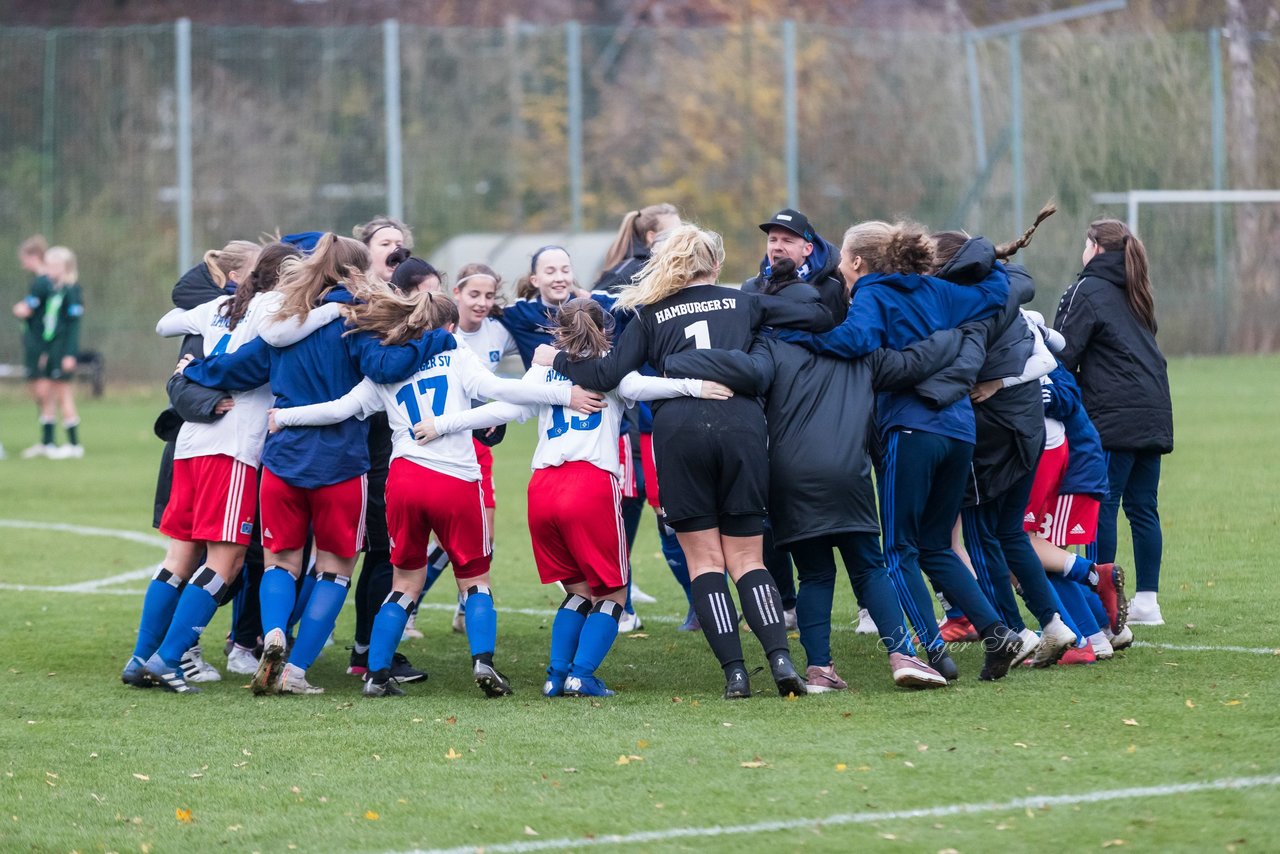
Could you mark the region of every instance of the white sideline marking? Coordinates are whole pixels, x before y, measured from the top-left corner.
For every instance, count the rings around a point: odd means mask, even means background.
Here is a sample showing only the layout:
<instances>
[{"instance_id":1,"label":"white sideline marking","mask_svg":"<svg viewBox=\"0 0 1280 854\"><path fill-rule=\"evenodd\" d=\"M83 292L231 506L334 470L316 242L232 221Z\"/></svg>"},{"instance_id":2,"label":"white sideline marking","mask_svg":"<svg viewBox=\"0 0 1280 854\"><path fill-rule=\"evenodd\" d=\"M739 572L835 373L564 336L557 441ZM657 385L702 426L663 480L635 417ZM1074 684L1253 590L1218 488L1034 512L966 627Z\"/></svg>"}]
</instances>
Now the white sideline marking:
<instances>
[{"instance_id":1,"label":"white sideline marking","mask_svg":"<svg viewBox=\"0 0 1280 854\"><path fill-rule=\"evenodd\" d=\"M1237 790L1280 785L1280 775L1228 778L1205 782L1096 791L1065 795L1028 797L1002 802L960 804L904 810L837 814L818 818L763 822L746 825L677 828L584 838L568 838L463 846L444 849L418 849L404 854L464 854L508 852L516 854L546 850L649 843L680 839L716 837L915 819L967 815L1154 797L1210 791Z\"/></svg>"},{"instance_id":2,"label":"white sideline marking","mask_svg":"<svg viewBox=\"0 0 1280 854\"><path fill-rule=\"evenodd\" d=\"M1280 656L1280 648L1254 648L1238 646L1186 645L1168 644L1164 643L1135 641L1131 646L1138 647L1176 651L1213 652L1233 652L1260 655Z\"/></svg>"},{"instance_id":3,"label":"white sideline marking","mask_svg":"<svg viewBox=\"0 0 1280 854\"><path fill-rule=\"evenodd\" d=\"M32 529L47 530L91 536L104 536L167 549L168 540L161 536L124 530L80 526L63 523L48 523L26 520L0 519L0 528ZM155 564L147 567L103 578L63 585L47 586L0 583L0 589L16 591L91 593L101 593L117 595L137 595L132 591L101 589L111 586L148 577L155 573Z\"/></svg>"},{"instance_id":4,"label":"white sideline marking","mask_svg":"<svg viewBox=\"0 0 1280 854\"><path fill-rule=\"evenodd\" d=\"M168 540L163 536L124 530L80 526L62 523L48 523L26 520L0 519L0 527L51 530L90 536L105 536L155 546L164 549L168 547Z\"/></svg>"}]
</instances>

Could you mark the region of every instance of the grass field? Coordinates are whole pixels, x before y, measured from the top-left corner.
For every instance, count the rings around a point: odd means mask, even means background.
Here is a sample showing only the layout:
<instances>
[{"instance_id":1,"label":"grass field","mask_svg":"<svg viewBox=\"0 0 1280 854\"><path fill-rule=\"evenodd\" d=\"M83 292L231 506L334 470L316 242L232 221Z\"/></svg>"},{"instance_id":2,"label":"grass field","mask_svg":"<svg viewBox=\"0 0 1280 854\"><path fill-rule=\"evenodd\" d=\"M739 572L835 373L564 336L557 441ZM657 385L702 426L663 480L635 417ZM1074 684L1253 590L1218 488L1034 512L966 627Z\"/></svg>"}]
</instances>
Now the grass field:
<instances>
[{"instance_id":1,"label":"grass field","mask_svg":"<svg viewBox=\"0 0 1280 854\"><path fill-rule=\"evenodd\" d=\"M732 705L719 700L720 674L701 637L674 631L686 604L658 554L651 515L646 515L635 557L635 578L660 601L641 609L645 631L619 640L602 673L620 695L607 701L545 700L539 694L555 595L537 585L523 520L532 432L515 429L497 452L499 499L495 586L500 613L497 665L514 680L516 696L486 701L471 682L465 639L450 632L446 590L418 620L428 635L401 648L432 675L399 700L366 701L344 669L353 623L348 609L339 622L337 642L309 673L326 695L256 699L235 676L190 697L124 688L117 676L132 647L139 605L142 579L91 584L155 564L163 552L148 528L159 443L150 433L159 398L122 391L83 405L85 460L14 460L36 435L32 409L16 389L0 392L0 434L11 455L0 468L0 850L5 851L402 851L458 847L518 851L591 844L647 851L763 848L827 851L1143 850L1280 851L1280 678L1277 574L1280 399L1271 391L1280 358L1179 360L1172 364L1178 451L1165 462L1161 501L1166 547L1161 599L1167 625L1136 630L1139 643L1107 664L1013 674L999 684L978 683L979 650L960 652L961 681L947 690L911 694L894 689L875 639L851 633L854 604L847 585L837 591L834 655L851 691L786 701L766 693ZM230 616L224 610L205 635L213 664ZM52 523L104 530L97 533L38 527ZM763 662L748 635L749 665Z\"/></svg>"}]
</instances>

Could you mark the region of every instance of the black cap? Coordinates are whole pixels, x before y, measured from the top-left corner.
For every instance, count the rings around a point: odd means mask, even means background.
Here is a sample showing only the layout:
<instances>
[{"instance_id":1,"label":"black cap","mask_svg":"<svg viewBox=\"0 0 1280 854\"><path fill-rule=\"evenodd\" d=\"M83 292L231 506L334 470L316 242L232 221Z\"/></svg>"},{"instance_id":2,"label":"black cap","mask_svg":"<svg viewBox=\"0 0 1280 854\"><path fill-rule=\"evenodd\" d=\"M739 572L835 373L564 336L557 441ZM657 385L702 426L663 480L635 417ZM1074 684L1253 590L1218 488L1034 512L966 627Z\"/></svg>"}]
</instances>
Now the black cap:
<instances>
[{"instance_id":1,"label":"black cap","mask_svg":"<svg viewBox=\"0 0 1280 854\"><path fill-rule=\"evenodd\" d=\"M814 233L806 216L798 211L791 209L783 209L773 216L770 220L759 225L760 230L767 233L774 228L783 228L810 242L814 241Z\"/></svg>"}]
</instances>

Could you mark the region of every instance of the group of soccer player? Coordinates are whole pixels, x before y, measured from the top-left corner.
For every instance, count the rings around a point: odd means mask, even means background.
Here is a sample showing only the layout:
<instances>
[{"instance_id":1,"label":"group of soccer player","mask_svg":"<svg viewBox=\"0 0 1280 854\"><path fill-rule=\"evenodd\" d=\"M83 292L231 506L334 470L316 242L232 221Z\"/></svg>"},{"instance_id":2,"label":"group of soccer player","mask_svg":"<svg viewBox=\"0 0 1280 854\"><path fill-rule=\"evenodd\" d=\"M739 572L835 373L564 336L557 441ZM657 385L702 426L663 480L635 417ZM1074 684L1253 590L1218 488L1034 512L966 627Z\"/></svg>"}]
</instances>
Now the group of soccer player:
<instances>
[{"instance_id":1,"label":"group of soccer player","mask_svg":"<svg viewBox=\"0 0 1280 854\"><path fill-rule=\"evenodd\" d=\"M726 700L752 695L739 622L758 640L781 696L845 689L830 647L836 551L841 553L861 608L859 630L880 636L895 685L940 688L960 677L948 643L981 642L984 680L1002 679L1013 666L1094 662L1133 642L1126 621L1156 624L1160 548L1155 496L1160 455L1172 449L1171 415L1142 243L1119 222L1101 219L1089 228L1080 279L1063 298L1054 329L1023 307L1035 293L1029 274L1006 260L1028 244L1050 206L1018 240L1001 245L959 232L929 233L915 223L866 221L847 229L840 247L824 240L801 212L785 208L760 225L766 247L759 274L737 289L717 284L725 256L719 235L682 221L670 204L628 213L593 290L582 290L564 247L541 247L505 308L502 277L484 264L466 264L453 282L412 252L410 230L383 216L355 229L357 239L313 232L211 252L184 280L202 281L213 299L178 306L156 325L160 335L189 337L169 391L180 414L167 501L157 524L171 545L144 598L137 642L121 677L126 684L189 693L213 671L199 655L199 637L218 607L240 591L229 669L251 675L255 693L321 694L306 674L331 638L363 549L352 666L367 697L401 695L403 683L425 678L397 650L430 583L450 564L459 590L455 626L466 632L476 685L490 698L514 692L494 663L498 622L491 575L495 503L491 450L509 421L538 421L527 520L538 577L565 594L552 622L544 696L610 696L601 668L631 609L630 549L646 497L656 510L665 555L691 606L682 629L701 632L723 671ZM1122 497L1134 531L1139 579L1132 617L1115 551L1115 513ZM187 387L212 396L212 403L189 419L178 398ZM498 362L517 352L528 370L520 380L495 377ZM808 661L803 673L792 662L787 631L795 628ZM240 572L256 539L262 547L262 573ZM1120 378L1097 367L1121 359L1143 363ZM926 577L947 612L939 625ZM1015 588L1041 630L1025 625Z\"/></svg>"}]
</instances>

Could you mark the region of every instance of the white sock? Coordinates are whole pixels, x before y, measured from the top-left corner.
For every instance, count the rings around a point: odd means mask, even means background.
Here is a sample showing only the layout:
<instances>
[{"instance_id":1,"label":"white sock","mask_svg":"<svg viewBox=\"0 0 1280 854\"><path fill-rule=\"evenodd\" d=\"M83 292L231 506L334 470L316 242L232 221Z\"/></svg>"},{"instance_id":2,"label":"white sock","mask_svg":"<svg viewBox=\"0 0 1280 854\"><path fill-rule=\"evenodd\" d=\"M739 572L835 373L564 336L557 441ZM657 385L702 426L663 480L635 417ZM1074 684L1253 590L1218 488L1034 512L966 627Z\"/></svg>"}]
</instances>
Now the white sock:
<instances>
[{"instance_id":1,"label":"white sock","mask_svg":"<svg viewBox=\"0 0 1280 854\"><path fill-rule=\"evenodd\" d=\"M1064 564L1063 574L1069 574L1073 568L1076 561L1077 557L1074 553L1069 553L1065 559Z\"/></svg>"},{"instance_id":2,"label":"white sock","mask_svg":"<svg viewBox=\"0 0 1280 854\"><path fill-rule=\"evenodd\" d=\"M1135 593L1132 601L1134 606L1144 609L1153 609L1158 608L1157 597L1156 592L1150 591L1141 591Z\"/></svg>"}]
</instances>

